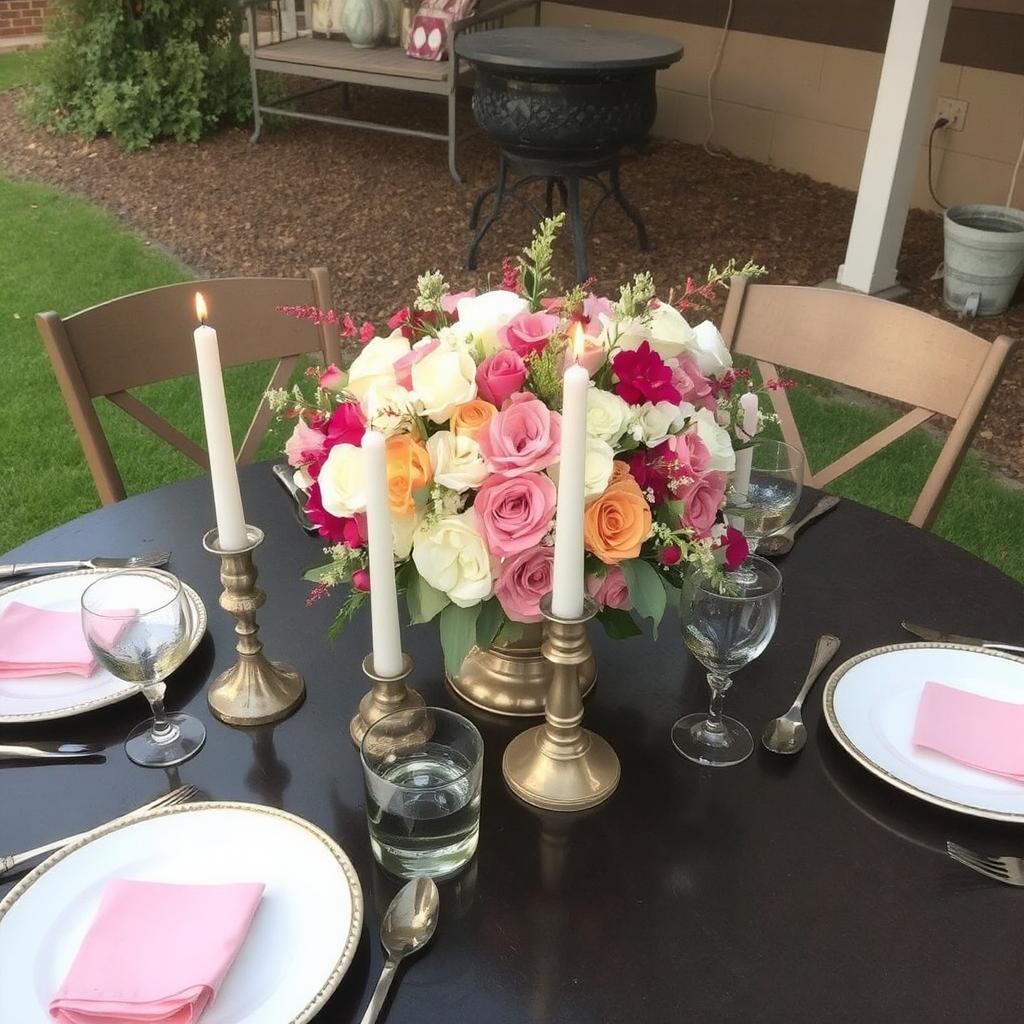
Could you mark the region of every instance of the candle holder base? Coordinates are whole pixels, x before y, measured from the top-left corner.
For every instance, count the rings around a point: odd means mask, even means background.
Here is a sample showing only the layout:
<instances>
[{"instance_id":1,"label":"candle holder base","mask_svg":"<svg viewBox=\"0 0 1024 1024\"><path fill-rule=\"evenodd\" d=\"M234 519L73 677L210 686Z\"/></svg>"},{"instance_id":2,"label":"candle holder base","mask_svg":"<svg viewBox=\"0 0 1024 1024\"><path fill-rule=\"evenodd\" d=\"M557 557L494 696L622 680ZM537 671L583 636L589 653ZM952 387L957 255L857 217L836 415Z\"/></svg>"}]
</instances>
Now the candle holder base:
<instances>
[{"instance_id":1,"label":"candle holder base","mask_svg":"<svg viewBox=\"0 0 1024 1024\"><path fill-rule=\"evenodd\" d=\"M403 654L403 670L398 676L390 677L377 676L373 668L372 654L365 657L362 664L362 670L372 683L372 687L360 700L358 711L350 721L350 735L355 745L360 746L367 730L376 722L387 715L400 711L424 707L425 701L418 692L408 687L406 681L413 671L413 660L408 654Z\"/></svg>"},{"instance_id":2,"label":"candle holder base","mask_svg":"<svg viewBox=\"0 0 1024 1024\"><path fill-rule=\"evenodd\" d=\"M305 694L304 680L296 669L286 663L269 661L263 653L263 644L258 638L259 627L255 620L256 612L266 602L266 595L256 584L257 572L253 560L253 552L263 541L264 533L256 527L246 526L248 546L234 551L220 546L217 530L211 530L203 538L204 548L221 559L220 576L224 589L220 599L220 606L235 618L237 663L215 679L208 693L208 702L212 712L222 722L234 726L254 726L279 721L291 715L303 701Z\"/></svg>"},{"instance_id":3,"label":"candle holder base","mask_svg":"<svg viewBox=\"0 0 1024 1024\"><path fill-rule=\"evenodd\" d=\"M527 803L547 810L572 811L594 807L612 795L620 780L620 765L615 752L605 740L582 727L583 707L579 683L579 667L589 655L584 626L596 612L596 606L587 599L583 615L577 619L557 618L550 611L550 595L541 600L541 610L550 625L541 650L552 666L552 680L545 704L545 723L520 734L507 746L502 763L504 779L514 794Z\"/></svg>"}]
</instances>

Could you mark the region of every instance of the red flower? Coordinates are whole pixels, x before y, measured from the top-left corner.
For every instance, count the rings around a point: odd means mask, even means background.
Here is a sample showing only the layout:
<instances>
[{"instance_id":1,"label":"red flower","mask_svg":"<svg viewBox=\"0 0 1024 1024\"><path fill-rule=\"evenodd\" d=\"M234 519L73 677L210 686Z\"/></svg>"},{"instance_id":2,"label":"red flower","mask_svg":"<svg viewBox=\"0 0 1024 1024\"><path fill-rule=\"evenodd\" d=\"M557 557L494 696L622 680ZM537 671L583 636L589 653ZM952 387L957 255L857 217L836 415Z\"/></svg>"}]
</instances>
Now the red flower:
<instances>
[{"instance_id":1,"label":"red flower","mask_svg":"<svg viewBox=\"0 0 1024 1024\"><path fill-rule=\"evenodd\" d=\"M365 593L370 591L370 576L367 570L361 568L353 572L351 579L355 589Z\"/></svg>"},{"instance_id":2,"label":"red flower","mask_svg":"<svg viewBox=\"0 0 1024 1024\"><path fill-rule=\"evenodd\" d=\"M615 390L620 397L631 404L638 405L648 401L655 403L666 401L677 404L682 400L679 391L673 383L673 371L651 347L646 339L636 350L627 350L619 352L612 361L613 371L616 377Z\"/></svg>"},{"instance_id":3,"label":"red flower","mask_svg":"<svg viewBox=\"0 0 1024 1024\"><path fill-rule=\"evenodd\" d=\"M681 549L676 545L671 545L663 548L659 555L659 559L663 565L670 566L678 564L681 558Z\"/></svg>"},{"instance_id":4,"label":"red flower","mask_svg":"<svg viewBox=\"0 0 1024 1024\"><path fill-rule=\"evenodd\" d=\"M725 549L725 566L727 570L731 571L739 567L749 554L749 546L742 532L729 525L727 529L723 544Z\"/></svg>"}]
</instances>

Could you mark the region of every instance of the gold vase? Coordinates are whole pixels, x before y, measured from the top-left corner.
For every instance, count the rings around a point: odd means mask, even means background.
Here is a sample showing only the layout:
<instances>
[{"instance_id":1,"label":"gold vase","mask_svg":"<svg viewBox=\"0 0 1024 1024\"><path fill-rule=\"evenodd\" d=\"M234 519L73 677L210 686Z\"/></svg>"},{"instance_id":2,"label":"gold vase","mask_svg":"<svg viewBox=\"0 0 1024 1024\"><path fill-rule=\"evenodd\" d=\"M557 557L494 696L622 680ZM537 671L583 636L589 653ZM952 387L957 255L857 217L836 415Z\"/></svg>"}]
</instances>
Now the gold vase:
<instances>
[{"instance_id":1,"label":"gold vase","mask_svg":"<svg viewBox=\"0 0 1024 1024\"><path fill-rule=\"evenodd\" d=\"M544 714L544 702L550 687L553 668L541 651L545 627L544 623L524 624L521 639L509 644L493 644L486 648L473 647L465 659L457 676L446 671L447 681L457 695L482 710L501 715L519 717L540 716ZM596 661L587 641L585 660L578 667L581 696L586 696L595 685L597 674Z\"/></svg>"}]
</instances>

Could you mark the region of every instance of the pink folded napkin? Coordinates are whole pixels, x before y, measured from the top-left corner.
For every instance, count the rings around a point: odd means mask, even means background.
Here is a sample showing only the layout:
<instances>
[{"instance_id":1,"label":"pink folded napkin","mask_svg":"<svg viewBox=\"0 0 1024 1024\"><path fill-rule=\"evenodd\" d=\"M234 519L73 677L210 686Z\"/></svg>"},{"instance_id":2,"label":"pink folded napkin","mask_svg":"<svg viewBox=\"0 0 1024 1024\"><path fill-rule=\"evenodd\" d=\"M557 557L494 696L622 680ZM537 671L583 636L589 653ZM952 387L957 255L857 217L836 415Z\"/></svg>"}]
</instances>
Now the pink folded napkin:
<instances>
[{"instance_id":1,"label":"pink folded napkin","mask_svg":"<svg viewBox=\"0 0 1024 1024\"><path fill-rule=\"evenodd\" d=\"M97 663L87 645L82 629L80 612L43 609L12 601L0 611L0 678L71 674L88 677L96 671ZM111 620L109 626L111 637L115 637L126 625L125 621Z\"/></svg>"},{"instance_id":2,"label":"pink folded napkin","mask_svg":"<svg viewBox=\"0 0 1024 1024\"><path fill-rule=\"evenodd\" d=\"M106 884L98 911L65 979L49 1006L49 1015L62 1024L194 1024L216 994L242 944L263 893L264 884L184 885L114 879Z\"/></svg>"},{"instance_id":3,"label":"pink folded napkin","mask_svg":"<svg viewBox=\"0 0 1024 1024\"><path fill-rule=\"evenodd\" d=\"M926 682L919 703L913 735L914 745L933 750L974 768L1024 782L1024 704L998 701L932 682Z\"/></svg>"}]
</instances>

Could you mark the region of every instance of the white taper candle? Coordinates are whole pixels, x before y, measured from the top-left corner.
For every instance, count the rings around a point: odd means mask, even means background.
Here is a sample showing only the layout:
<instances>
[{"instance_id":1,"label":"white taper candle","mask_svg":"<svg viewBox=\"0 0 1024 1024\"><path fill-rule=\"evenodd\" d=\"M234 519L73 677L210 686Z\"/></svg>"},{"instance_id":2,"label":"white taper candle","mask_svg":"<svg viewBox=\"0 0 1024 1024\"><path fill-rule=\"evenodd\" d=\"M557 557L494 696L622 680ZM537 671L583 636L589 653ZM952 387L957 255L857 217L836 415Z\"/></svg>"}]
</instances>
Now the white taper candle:
<instances>
[{"instance_id":1,"label":"white taper candle","mask_svg":"<svg viewBox=\"0 0 1024 1024\"><path fill-rule=\"evenodd\" d=\"M388 488L385 439L380 432L369 430L363 435L362 448L364 454L367 527L369 562L373 668L377 676L391 678L402 675L403 663L394 562L394 546Z\"/></svg>"},{"instance_id":2,"label":"white taper candle","mask_svg":"<svg viewBox=\"0 0 1024 1024\"><path fill-rule=\"evenodd\" d=\"M201 325L194 330L194 338L218 534L218 542L223 550L239 550L248 546L244 514L241 501L216 331L205 323L206 309L202 296L196 293L196 312Z\"/></svg>"}]
</instances>

